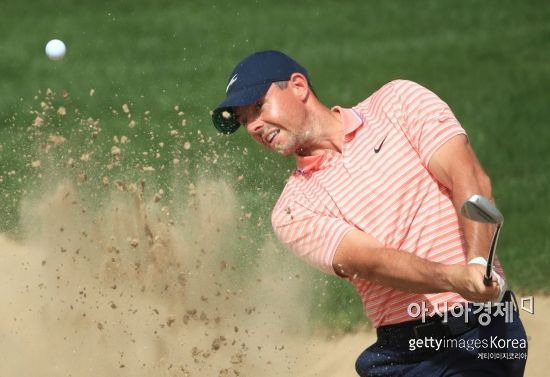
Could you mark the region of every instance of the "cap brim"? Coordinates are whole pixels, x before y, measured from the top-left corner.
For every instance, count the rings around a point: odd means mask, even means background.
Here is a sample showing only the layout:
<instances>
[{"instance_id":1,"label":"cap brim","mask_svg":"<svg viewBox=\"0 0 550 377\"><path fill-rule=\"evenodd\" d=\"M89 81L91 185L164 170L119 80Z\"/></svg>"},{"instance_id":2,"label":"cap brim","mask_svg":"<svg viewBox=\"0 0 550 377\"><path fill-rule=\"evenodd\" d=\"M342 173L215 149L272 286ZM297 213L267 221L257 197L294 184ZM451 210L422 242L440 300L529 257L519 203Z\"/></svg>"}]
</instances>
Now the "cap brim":
<instances>
[{"instance_id":1,"label":"cap brim","mask_svg":"<svg viewBox=\"0 0 550 377\"><path fill-rule=\"evenodd\" d=\"M265 95L271 84L270 82L248 87L242 90L233 92L221 103L217 107L213 112L212 117L213 124L219 132L226 134L230 134L236 131L240 125L234 113L234 107L245 106L253 103Z\"/></svg>"}]
</instances>

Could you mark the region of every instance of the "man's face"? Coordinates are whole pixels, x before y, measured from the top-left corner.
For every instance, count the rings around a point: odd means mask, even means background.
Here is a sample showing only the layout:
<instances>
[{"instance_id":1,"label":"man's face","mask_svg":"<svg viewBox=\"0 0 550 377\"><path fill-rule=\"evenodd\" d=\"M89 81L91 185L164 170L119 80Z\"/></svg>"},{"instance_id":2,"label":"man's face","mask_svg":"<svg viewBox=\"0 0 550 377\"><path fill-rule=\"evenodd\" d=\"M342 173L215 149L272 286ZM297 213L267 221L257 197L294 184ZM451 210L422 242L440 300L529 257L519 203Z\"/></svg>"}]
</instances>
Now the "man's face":
<instances>
[{"instance_id":1,"label":"man's face","mask_svg":"<svg viewBox=\"0 0 550 377\"><path fill-rule=\"evenodd\" d=\"M294 153L299 149L304 137L303 127L305 118L305 110L304 105L295 89L291 84L286 88L282 89L275 84L272 84L266 94L255 103L249 105L236 108L235 112L240 123L246 127L248 133L259 143L267 148L278 152L286 156Z\"/></svg>"}]
</instances>

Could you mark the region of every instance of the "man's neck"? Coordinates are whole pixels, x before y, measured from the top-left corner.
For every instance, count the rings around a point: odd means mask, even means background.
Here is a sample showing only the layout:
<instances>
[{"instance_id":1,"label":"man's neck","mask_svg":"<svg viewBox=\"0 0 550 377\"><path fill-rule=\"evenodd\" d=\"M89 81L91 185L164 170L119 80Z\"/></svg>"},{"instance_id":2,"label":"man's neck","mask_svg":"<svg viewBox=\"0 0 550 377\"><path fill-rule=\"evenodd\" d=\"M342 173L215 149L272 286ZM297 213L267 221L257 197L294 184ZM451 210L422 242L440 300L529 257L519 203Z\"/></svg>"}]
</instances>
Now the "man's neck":
<instances>
[{"instance_id":1,"label":"man's neck","mask_svg":"<svg viewBox=\"0 0 550 377\"><path fill-rule=\"evenodd\" d=\"M319 106L314 109L316 111L311 111L308 120L309 125L304 136L304 142L296 153L301 156L310 156L322 154L327 149L341 152L343 143L343 126L340 112L331 110L318 102Z\"/></svg>"}]
</instances>

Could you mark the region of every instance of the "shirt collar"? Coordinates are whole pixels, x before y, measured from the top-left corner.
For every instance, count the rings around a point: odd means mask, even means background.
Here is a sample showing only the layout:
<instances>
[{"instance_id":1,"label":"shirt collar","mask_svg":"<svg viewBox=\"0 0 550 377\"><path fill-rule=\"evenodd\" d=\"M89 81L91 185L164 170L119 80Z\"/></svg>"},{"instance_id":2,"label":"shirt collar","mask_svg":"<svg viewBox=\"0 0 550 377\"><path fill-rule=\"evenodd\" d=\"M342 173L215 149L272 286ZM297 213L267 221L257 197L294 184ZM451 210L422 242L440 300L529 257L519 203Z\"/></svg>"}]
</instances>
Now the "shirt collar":
<instances>
[{"instance_id":1,"label":"shirt collar","mask_svg":"<svg viewBox=\"0 0 550 377\"><path fill-rule=\"evenodd\" d=\"M339 106L335 106L330 110L340 114L344 132L344 143L350 142L354 138L356 130L363 124L363 120L359 113L354 108L343 108ZM328 149L321 154L312 156L296 156L297 169L296 173L303 175L319 170L323 167L323 164L329 155L337 154L338 152Z\"/></svg>"}]
</instances>

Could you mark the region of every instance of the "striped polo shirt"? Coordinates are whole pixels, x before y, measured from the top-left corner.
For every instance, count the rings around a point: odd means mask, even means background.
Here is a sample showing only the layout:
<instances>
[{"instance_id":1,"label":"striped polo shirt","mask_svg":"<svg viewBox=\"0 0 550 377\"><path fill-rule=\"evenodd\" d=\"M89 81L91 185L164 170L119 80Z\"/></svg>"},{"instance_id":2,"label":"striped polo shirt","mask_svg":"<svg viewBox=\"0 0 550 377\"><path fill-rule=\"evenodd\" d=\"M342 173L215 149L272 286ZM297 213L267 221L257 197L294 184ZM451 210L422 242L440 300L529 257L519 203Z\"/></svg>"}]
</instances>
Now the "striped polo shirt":
<instances>
[{"instance_id":1,"label":"striped polo shirt","mask_svg":"<svg viewBox=\"0 0 550 377\"><path fill-rule=\"evenodd\" d=\"M336 107L332 110L340 113L344 129L344 141L341 153L328 149L321 155L303 157L297 156L297 169L293 172L272 212L272 224L277 237L300 257L326 273L336 275L332 263L336 249L347 232L355 228L364 231L379 240L385 247L398 249L432 261L447 264L465 264L465 244L456 212L452 203L449 190L437 182L427 169L432 154L452 137L465 132L446 103L431 91L411 81L397 80L388 83L352 109ZM449 309L456 303L465 301L459 294L451 292L431 294L407 293L355 277L347 279L355 286L362 300L365 312L375 327L413 320L406 309L414 302L421 308L425 305L428 316L436 310L443 312L446 304Z\"/></svg>"}]
</instances>

